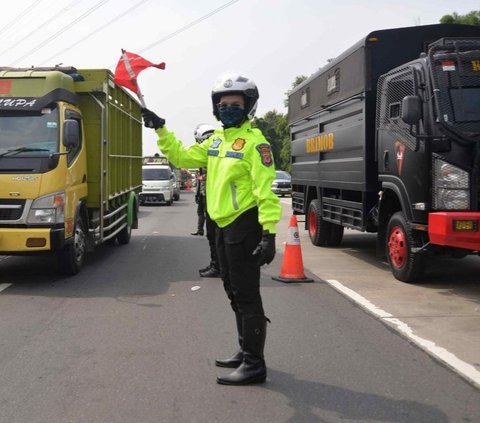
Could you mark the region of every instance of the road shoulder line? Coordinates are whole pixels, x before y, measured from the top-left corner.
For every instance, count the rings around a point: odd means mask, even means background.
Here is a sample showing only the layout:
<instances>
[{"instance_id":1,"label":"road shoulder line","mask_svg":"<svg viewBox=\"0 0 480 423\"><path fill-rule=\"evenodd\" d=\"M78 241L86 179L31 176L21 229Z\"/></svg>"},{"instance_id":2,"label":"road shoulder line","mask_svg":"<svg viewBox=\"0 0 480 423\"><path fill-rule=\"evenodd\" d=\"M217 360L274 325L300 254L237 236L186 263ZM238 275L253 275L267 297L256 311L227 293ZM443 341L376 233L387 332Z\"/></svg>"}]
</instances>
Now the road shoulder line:
<instances>
[{"instance_id":1,"label":"road shoulder line","mask_svg":"<svg viewBox=\"0 0 480 423\"><path fill-rule=\"evenodd\" d=\"M448 351L444 348L437 345L433 342L416 335L410 327L404 322L395 317L389 313L379 308L364 297L351 289L345 286L336 280L331 279L325 281L336 290L349 298L372 314L378 317L385 322L391 327L410 340L423 350L446 365L478 388L480 388L480 372L476 370L473 366L460 359Z\"/></svg>"}]
</instances>

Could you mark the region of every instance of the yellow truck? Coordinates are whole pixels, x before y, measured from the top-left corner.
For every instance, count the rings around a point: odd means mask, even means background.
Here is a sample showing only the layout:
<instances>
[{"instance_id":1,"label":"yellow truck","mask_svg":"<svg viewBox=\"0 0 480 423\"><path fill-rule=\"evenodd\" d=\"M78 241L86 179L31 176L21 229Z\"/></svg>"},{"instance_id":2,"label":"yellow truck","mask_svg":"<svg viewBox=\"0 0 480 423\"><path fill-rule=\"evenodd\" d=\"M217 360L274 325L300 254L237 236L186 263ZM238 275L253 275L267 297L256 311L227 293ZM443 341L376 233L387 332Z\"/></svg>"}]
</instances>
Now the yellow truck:
<instances>
[{"instance_id":1,"label":"yellow truck","mask_svg":"<svg viewBox=\"0 0 480 423\"><path fill-rule=\"evenodd\" d=\"M113 74L107 69L76 69L72 67L32 68L2 68L0 72L0 255L55 254L60 272L71 275L79 273L87 253L103 242L125 244L129 242L132 228L138 228L138 195L142 186L142 134L141 107L134 97L113 82Z\"/></svg>"}]
</instances>

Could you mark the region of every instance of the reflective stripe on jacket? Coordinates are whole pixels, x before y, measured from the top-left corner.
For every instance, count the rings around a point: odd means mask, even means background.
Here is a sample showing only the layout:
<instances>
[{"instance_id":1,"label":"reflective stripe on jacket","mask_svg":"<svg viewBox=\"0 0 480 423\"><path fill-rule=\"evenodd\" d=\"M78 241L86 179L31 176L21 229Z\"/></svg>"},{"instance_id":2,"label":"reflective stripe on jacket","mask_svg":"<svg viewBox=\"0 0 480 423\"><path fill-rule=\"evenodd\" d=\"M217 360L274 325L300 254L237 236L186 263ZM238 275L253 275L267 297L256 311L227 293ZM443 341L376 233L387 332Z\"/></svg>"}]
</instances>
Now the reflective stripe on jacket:
<instances>
[{"instance_id":1,"label":"reflective stripe on jacket","mask_svg":"<svg viewBox=\"0 0 480 423\"><path fill-rule=\"evenodd\" d=\"M191 168L207 167L208 175L206 188L208 211L211 218L216 222L219 227L224 227L231 223L241 214L247 210L257 206L259 210L259 222L263 228L271 233L276 233L275 227L281 216L281 207L278 197L272 192L271 187L272 182L275 178L275 168L269 144L264 137L260 130L251 127L250 121L246 121L240 128L217 129L207 140L200 144L196 143L186 148L176 139L175 135L164 127L157 130L159 148L176 167Z\"/></svg>"}]
</instances>

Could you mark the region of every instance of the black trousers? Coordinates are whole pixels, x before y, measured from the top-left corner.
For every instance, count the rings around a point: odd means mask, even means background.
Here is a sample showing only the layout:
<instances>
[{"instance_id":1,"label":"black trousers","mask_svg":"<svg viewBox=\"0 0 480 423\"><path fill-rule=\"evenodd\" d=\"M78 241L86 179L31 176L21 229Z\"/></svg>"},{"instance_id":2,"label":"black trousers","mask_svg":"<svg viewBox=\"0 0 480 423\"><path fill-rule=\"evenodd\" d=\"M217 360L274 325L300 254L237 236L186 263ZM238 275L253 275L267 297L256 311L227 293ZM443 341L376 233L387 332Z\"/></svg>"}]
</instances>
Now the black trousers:
<instances>
[{"instance_id":1,"label":"black trousers","mask_svg":"<svg viewBox=\"0 0 480 423\"><path fill-rule=\"evenodd\" d=\"M216 223L212 220L207 211L205 215L206 221L206 234L209 245L210 252L211 262L218 266L218 260L216 250L216 233L217 227Z\"/></svg>"},{"instance_id":2,"label":"black trousers","mask_svg":"<svg viewBox=\"0 0 480 423\"><path fill-rule=\"evenodd\" d=\"M205 223L206 205L206 199L204 195L198 194L197 212L198 220L197 227L198 231L199 231L203 232Z\"/></svg>"},{"instance_id":3,"label":"black trousers","mask_svg":"<svg viewBox=\"0 0 480 423\"><path fill-rule=\"evenodd\" d=\"M233 311L243 316L258 315L264 315L263 305L260 293L260 267L257 263L257 259L252 254L259 243L262 235L262 228L258 221L258 208L252 208L241 215L227 227L217 229L216 244L221 276L226 293L230 301Z\"/></svg>"}]
</instances>

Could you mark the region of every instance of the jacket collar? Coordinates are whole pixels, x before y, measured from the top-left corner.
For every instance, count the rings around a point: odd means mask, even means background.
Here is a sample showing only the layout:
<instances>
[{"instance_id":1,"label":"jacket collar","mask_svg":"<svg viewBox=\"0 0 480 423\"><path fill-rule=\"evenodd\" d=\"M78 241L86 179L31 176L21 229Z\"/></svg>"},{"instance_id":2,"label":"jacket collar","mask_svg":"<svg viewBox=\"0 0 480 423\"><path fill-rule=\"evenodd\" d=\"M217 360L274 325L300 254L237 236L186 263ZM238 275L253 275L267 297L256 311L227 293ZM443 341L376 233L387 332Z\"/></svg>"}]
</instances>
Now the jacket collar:
<instances>
[{"instance_id":1,"label":"jacket collar","mask_svg":"<svg viewBox=\"0 0 480 423\"><path fill-rule=\"evenodd\" d=\"M239 133L243 133L251 129L251 121L247 119L240 127L233 127L225 129L224 128L224 133L226 137L229 137L234 136Z\"/></svg>"}]
</instances>

